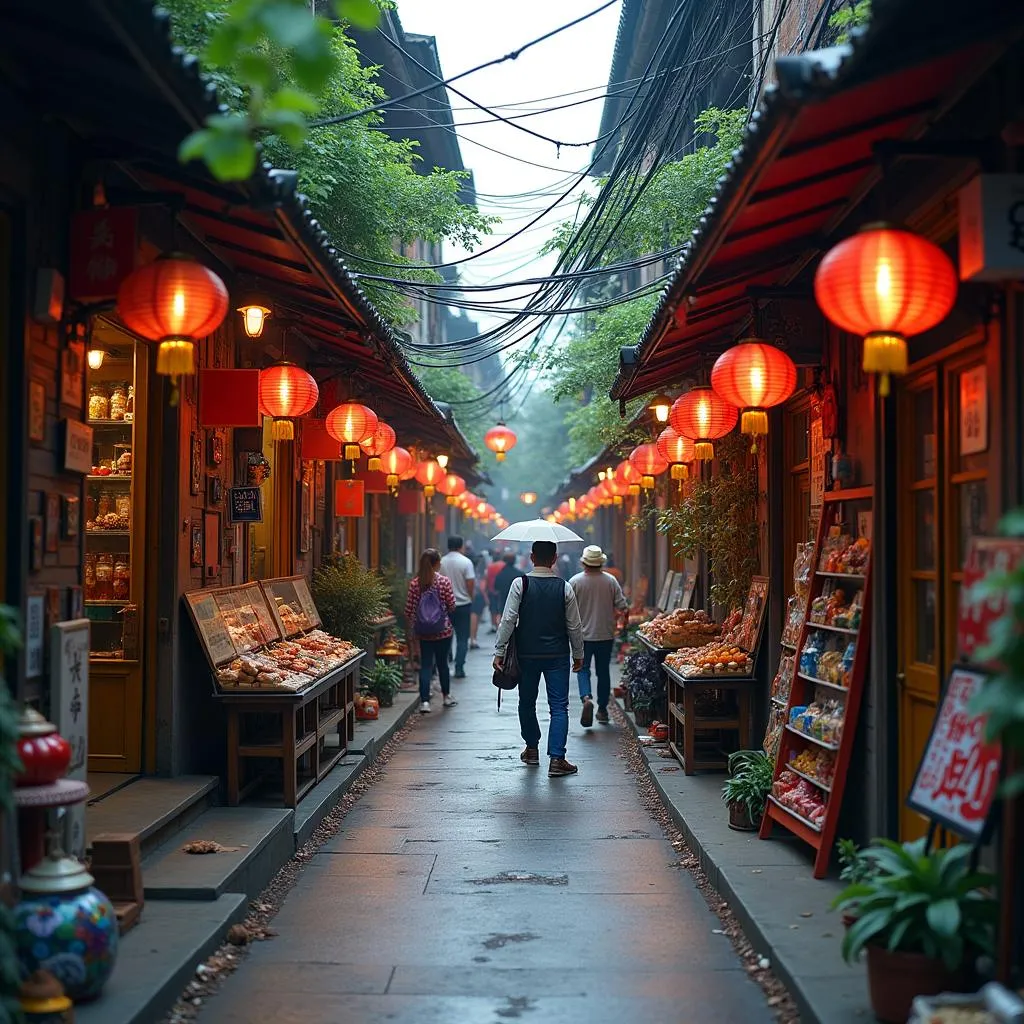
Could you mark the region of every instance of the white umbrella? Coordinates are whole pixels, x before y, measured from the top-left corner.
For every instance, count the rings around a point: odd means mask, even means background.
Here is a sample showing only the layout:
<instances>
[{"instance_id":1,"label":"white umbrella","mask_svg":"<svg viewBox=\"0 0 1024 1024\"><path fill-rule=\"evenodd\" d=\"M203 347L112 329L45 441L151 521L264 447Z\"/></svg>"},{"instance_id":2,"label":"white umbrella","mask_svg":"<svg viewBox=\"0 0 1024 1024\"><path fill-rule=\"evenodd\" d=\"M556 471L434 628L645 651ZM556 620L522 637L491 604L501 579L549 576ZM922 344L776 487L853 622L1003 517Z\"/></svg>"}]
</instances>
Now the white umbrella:
<instances>
[{"instance_id":1,"label":"white umbrella","mask_svg":"<svg viewBox=\"0 0 1024 1024\"><path fill-rule=\"evenodd\" d=\"M539 541L547 541L556 543L575 542L584 542L582 538L564 526L541 519L513 523L494 537L494 541L510 541L528 543Z\"/></svg>"}]
</instances>

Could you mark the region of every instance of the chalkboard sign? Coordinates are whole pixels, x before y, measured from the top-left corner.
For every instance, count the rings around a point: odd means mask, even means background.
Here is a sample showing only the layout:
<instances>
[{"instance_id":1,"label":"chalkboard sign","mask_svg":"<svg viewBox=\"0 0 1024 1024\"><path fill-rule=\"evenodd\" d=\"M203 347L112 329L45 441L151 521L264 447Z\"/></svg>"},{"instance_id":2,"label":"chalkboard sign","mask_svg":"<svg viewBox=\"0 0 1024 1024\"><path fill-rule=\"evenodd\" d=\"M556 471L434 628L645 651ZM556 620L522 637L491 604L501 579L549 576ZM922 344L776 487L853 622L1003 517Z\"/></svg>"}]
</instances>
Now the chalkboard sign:
<instances>
[{"instance_id":1,"label":"chalkboard sign","mask_svg":"<svg viewBox=\"0 0 1024 1024\"><path fill-rule=\"evenodd\" d=\"M986 742L983 719L971 711L972 699L984 683L985 674L972 669L957 667L951 671L930 736L907 801L910 808L967 839L977 841L982 839L999 783L1001 749L999 744Z\"/></svg>"},{"instance_id":2,"label":"chalkboard sign","mask_svg":"<svg viewBox=\"0 0 1024 1024\"><path fill-rule=\"evenodd\" d=\"M263 521L262 498L262 491L260 487L246 486L231 488L229 492L230 499L229 504L231 521L238 523L258 523Z\"/></svg>"}]
</instances>

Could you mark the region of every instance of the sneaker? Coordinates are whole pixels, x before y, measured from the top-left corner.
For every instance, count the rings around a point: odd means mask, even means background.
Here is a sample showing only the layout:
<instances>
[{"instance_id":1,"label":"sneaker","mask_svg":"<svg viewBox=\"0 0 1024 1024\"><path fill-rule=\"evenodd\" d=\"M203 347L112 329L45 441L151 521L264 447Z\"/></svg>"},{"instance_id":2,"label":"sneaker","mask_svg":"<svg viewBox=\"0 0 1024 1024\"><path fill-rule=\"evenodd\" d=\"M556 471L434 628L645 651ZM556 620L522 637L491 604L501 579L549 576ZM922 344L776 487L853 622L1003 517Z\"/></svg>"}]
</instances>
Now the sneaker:
<instances>
[{"instance_id":1,"label":"sneaker","mask_svg":"<svg viewBox=\"0 0 1024 1024\"><path fill-rule=\"evenodd\" d=\"M424 701L420 703L419 712L422 714L431 713L431 705L429 701Z\"/></svg>"},{"instance_id":2,"label":"sneaker","mask_svg":"<svg viewBox=\"0 0 1024 1024\"><path fill-rule=\"evenodd\" d=\"M456 671L453 675L453 679L465 679L467 674L463 671Z\"/></svg>"},{"instance_id":3,"label":"sneaker","mask_svg":"<svg viewBox=\"0 0 1024 1024\"><path fill-rule=\"evenodd\" d=\"M469 649L474 650L479 648L479 642L475 641L470 641L469 645Z\"/></svg>"},{"instance_id":4,"label":"sneaker","mask_svg":"<svg viewBox=\"0 0 1024 1024\"><path fill-rule=\"evenodd\" d=\"M610 720L607 708L602 708L598 707L596 714L596 719L599 723L608 724Z\"/></svg>"},{"instance_id":5,"label":"sneaker","mask_svg":"<svg viewBox=\"0 0 1024 1024\"><path fill-rule=\"evenodd\" d=\"M528 766L539 766L539 752L538 748L532 748L526 747L520 756L521 761Z\"/></svg>"},{"instance_id":6,"label":"sneaker","mask_svg":"<svg viewBox=\"0 0 1024 1024\"><path fill-rule=\"evenodd\" d=\"M458 702L457 700L453 698L450 694L445 694L443 700L443 706L447 708L456 706Z\"/></svg>"},{"instance_id":7,"label":"sneaker","mask_svg":"<svg viewBox=\"0 0 1024 1024\"><path fill-rule=\"evenodd\" d=\"M548 777L561 777L576 774L579 768L563 758L551 758L549 766Z\"/></svg>"},{"instance_id":8,"label":"sneaker","mask_svg":"<svg viewBox=\"0 0 1024 1024\"><path fill-rule=\"evenodd\" d=\"M583 701L583 706L581 714L580 722L583 727L588 728L592 726L594 718L594 705L591 697L585 697Z\"/></svg>"}]
</instances>

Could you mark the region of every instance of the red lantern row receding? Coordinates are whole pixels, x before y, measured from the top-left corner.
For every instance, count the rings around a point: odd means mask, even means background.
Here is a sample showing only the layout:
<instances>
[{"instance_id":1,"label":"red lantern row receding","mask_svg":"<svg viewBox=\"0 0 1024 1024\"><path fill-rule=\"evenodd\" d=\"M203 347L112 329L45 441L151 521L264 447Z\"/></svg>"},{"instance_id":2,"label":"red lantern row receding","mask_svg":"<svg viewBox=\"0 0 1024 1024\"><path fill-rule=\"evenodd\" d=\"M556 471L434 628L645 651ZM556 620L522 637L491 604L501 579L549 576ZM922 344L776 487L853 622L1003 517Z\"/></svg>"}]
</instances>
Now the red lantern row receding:
<instances>
[{"instance_id":1,"label":"red lantern row receding","mask_svg":"<svg viewBox=\"0 0 1024 1024\"><path fill-rule=\"evenodd\" d=\"M278 362L260 371L258 385L258 406L263 414L273 417L272 436L273 440L292 440L294 436L293 419L306 415L314 408L319 396L318 386L314 378L299 366L288 362Z\"/></svg>"},{"instance_id":2,"label":"red lantern row receding","mask_svg":"<svg viewBox=\"0 0 1024 1024\"><path fill-rule=\"evenodd\" d=\"M940 323L954 307L958 284L955 266L941 248L911 232L882 224L872 224L833 247L819 264L814 280L815 298L824 315L839 328L864 337L863 370L880 374L879 395L888 395L890 374L905 375L908 362L906 336L922 333Z\"/></svg>"},{"instance_id":3,"label":"red lantern row receding","mask_svg":"<svg viewBox=\"0 0 1024 1024\"><path fill-rule=\"evenodd\" d=\"M680 482L687 480L690 472L686 464L694 460L695 456L693 442L688 438L680 434L672 427L668 426L659 435L656 441L656 446L659 453L670 465L671 478Z\"/></svg>"},{"instance_id":4,"label":"red lantern row receding","mask_svg":"<svg viewBox=\"0 0 1024 1024\"><path fill-rule=\"evenodd\" d=\"M370 472L379 472L382 466L381 457L394 448L397 439L394 429L382 420L378 420L377 426L372 434L361 441L360 446L369 457L367 468Z\"/></svg>"},{"instance_id":5,"label":"red lantern row receding","mask_svg":"<svg viewBox=\"0 0 1024 1024\"><path fill-rule=\"evenodd\" d=\"M795 391L797 376L795 364L785 352L756 338L748 338L722 354L715 363L711 373L711 385L721 398L742 410L740 431L754 436L754 451L757 447L756 438L767 434L768 422L766 410L787 400Z\"/></svg>"},{"instance_id":6,"label":"red lantern row receding","mask_svg":"<svg viewBox=\"0 0 1024 1024\"><path fill-rule=\"evenodd\" d=\"M376 430L379 422L376 413L367 406L356 403L344 403L331 410L326 417L325 427L329 434L344 445L344 459L354 462L359 458L361 452L360 443L364 440L370 438Z\"/></svg>"},{"instance_id":7,"label":"red lantern row receding","mask_svg":"<svg viewBox=\"0 0 1024 1024\"><path fill-rule=\"evenodd\" d=\"M170 376L176 384L177 377L195 373L194 342L214 332L223 322L229 308L227 288L215 273L187 255L171 253L160 257L130 274L121 284L117 298L117 313L128 329L149 341L159 343L156 368L158 374ZM171 403L176 402L176 385Z\"/></svg>"},{"instance_id":8,"label":"red lantern row receding","mask_svg":"<svg viewBox=\"0 0 1024 1024\"><path fill-rule=\"evenodd\" d=\"M691 390L676 400L670 413L670 425L680 434L694 441L694 455L697 460L709 460L714 458L713 441L726 435L735 427L738 419L738 409L727 402L710 387L699 387Z\"/></svg>"},{"instance_id":9,"label":"red lantern row receding","mask_svg":"<svg viewBox=\"0 0 1024 1024\"><path fill-rule=\"evenodd\" d=\"M517 435L501 421L496 426L487 431L484 437L484 444L495 453L498 462L504 461L506 454L517 444Z\"/></svg>"}]
</instances>

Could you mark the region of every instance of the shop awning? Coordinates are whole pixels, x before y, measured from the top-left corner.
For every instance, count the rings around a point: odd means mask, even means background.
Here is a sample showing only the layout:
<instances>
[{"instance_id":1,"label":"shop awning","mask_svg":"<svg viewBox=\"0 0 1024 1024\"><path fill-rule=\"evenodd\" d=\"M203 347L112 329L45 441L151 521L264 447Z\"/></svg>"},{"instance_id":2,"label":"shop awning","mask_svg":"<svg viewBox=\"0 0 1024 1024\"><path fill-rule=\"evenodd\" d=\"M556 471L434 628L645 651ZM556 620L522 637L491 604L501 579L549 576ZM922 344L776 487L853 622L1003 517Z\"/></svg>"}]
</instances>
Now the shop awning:
<instances>
[{"instance_id":1,"label":"shop awning","mask_svg":"<svg viewBox=\"0 0 1024 1024\"><path fill-rule=\"evenodd\" d=\"M908 0L877 0L871 29L849 45L779 59L776 63L778 85L769 90L749 126L744 141L679 262L638 345L626 350L610 396L623 400L655 390L685 375L729 345L750 320L752 290L787 286L825 248L844 220L879 180L878 143L919 138L936 117L951 106L1021 32L1020 16L999 0L982 0L972 5L946 0L924 5Z\"/></svg>"},{"instance_id":2,"label":"shop awning","mask_svg":"<svg viewBox=\"0 0 1024 1024\"><path fill-rule=\"evenodd\" d=\"M39 115L52 112L66 120L77 138L82 160L116 160L139 190L153 194L156 201L177 207L179 221L226 269L266 290L279 308L318 349L320 357L344 371L347 367L410 441L447 448L455 464L468 471L477 458L452 419L435 405L413 373L395 335L356 283L296 187L296 174L261 166L247 183L218 184L196 165L180 166L175 155L179 141L218 109L215 91L201 76L196 62L172 46L167 19L140 0L60 0L42 7L31 0L11 0L0 15L0 49L8 76L32 96ZM88 77L89 90L75 87Z\"/></svg>"}]
</instances>

